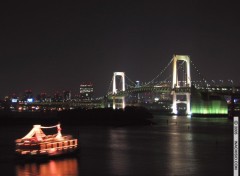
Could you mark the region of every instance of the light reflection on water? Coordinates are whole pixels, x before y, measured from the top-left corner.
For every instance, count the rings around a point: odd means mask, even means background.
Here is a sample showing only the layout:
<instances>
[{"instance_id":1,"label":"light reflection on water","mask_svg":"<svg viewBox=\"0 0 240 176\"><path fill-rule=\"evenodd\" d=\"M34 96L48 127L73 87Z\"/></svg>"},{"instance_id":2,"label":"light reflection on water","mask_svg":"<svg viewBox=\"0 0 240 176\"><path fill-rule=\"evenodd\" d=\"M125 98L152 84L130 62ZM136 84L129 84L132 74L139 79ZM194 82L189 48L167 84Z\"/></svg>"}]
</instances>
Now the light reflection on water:
<instances>
[{"instance_id":1,"label":"light reflection on water","mask_svg":"<svg viewBox=\"0 0 240 176\"><path fill-rule=\"evenodd\" d=\"M191 133L186 133L182 135L182 134L175 133L170 136L170 139L168 144L169 146L169 150L171 151L168 156L168 160L169 164L168 163L169 171L169 175L173 175L177 174L181 175L185 175L193 173L197 173L194 171L198 168L197 167L195 160L194 151L194 146L192 142L192 138L193 138Z\"/></svg>"},{"instance_id":2,"label":"light reflection on water","mask_svg":"<svg viewBox=\"0 0 240 176\"><path fill-rule=\"evenodd\" d=\"M123 151L129 150L129 143L127 137L128 137L127 132L125 129L116 130L112 129L109 132L110 136L109 143L110 149L111 151L109 155L109 158L111 166L111 170L110 172L114 174L114 173L120 175L124 175L124 173L128 173L130 164L129 161L129 155L125 152Z\"/></svg>"},{"instance_id":3,"label":"light reflection on water","mask_svg":"<svg viewBox=\"0 0 240 176\"><path fill-rule=\"evenodd\" d=\"M66 158L68 159L56 160L49 160L48 162L44 163L26 163L22 165L16 165L16 175L19 176L32 176L30 175L39 176L48 176L46 175L53 176L58 176L75 175L79 175L78 168L78 163L76 158Z\"/></svg>"},{"instance_id":4,"label":"light reflection on water","mask_svg":"<svg viewBox=\"0 0 240 176\"><path fill-rule=\"evenodd\" d=\"M3 166L0 170L4 169L9 171L14 170L16 175L40 175L38 176L47 175L107 175L192 175L199 176L212 174L223 175L232 175L232 122L225 119L190 118L177 116L179 117L156 117L157 125L148 126L112 127L98 127L94 126L72 127L65 129L67 134L73 134L74 131L79 131L81 147L80 158L69 158L49 161L44 163L36 163L14 164L10 156L13 150L6 144L12 142L21 133L25 133L26 127L16 127L13 131L11 127L6 127L0 130L0 134L8 133L10 136L4 135L0 136L0 147L6 150L0 150L1 157L6 158L9 162L8 164L5 160L0 158L0 167Z\"/></svg>"}]
</instances>

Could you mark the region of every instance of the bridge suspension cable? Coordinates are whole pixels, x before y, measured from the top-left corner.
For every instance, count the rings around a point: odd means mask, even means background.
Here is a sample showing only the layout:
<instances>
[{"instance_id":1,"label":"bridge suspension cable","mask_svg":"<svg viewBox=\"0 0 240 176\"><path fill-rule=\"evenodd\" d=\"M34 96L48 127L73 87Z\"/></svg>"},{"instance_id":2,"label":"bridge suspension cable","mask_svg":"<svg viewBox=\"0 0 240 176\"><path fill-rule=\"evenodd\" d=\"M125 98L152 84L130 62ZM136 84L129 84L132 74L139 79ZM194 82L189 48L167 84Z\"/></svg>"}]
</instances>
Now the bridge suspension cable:
<instances>
[{"instance_id":1,"label":"bridge suspension cable","mask_svg":"<svg viewBox=\"0 0 240 176\"><path fill-rule=\"evenodd\" d=\"M132 83L133 83L133 86L128 86L131 87L135 87L136 85L137 84L133 81L125 74L125 76L127 79L128 80ZM128 84L127 83L127 85L128 85Z\"/></svg>"},{"instance_id":2,"label":"bridge suspension cable","mask_svg":"<svg viewBox=\"0 0 240 176\"><path fill-rule=\"evenodd\" d=\"M109 87L107 93L108 94L109 94L111 87L113 83L113 76L109 85Z\"/></svg>"},{"instance_id":3,"label":"bridge suspension cable","mask_svg":"<svg viewBox=\"0 0 240 176\"><path fill-rule=\"evenodd\" d=\"M174 75L172 73L166 77L163 81L164 82L165 82L170 79L172 79L170 78ZM176 69L178 70L182 68L183 69L182 65L183 65L185 61L183 61L178 65L180 66Z\"/></svg>"},{"instance_id":4,"label":"bridge suspension cable","mask_svg":"<svg viewBox=\"0 0 240 176\"><path fill-rule=\"evenodd\" d=\"M165 68L154 78L152 80L143 86L147 86L155 81L158 77L162 75L172 62L174 58L172 58Z\"/></svg>"},{"instance_id":5,"label":"bridge suspension cable","mask_svg":"<svg viewBox=\"0 0 240 176\"><path fill-rule=\"evenodd\" d=\"M192 59L190 62L193 67L197 72L197 76L202 80L199 82L203 81L204 86L207 86L208 84L208 82L205 78L200 72L199 70L193 62Z\"/></svg>"}]
</instances>

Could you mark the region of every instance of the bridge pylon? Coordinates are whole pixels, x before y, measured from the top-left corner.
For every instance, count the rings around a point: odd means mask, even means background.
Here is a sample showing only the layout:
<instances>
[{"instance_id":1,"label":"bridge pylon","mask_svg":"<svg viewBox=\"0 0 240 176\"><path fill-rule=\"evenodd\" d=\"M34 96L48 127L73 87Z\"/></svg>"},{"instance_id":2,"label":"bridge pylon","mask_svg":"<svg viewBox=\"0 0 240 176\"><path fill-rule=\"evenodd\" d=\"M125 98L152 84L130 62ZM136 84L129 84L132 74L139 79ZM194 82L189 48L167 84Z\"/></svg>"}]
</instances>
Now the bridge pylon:
<instances>
[{"instance_id":1,"label":"bridge pylon","mask_svg":"<svg viewBox=\"0 0 240 176\"><path fill-rule=\"evenodd\" d=\"M123 94L123 96L115 95L119 92L117 91L125 91L125 73L123 72L114 72L113 77L113 88L112 92L113 96L113 109L115 109L118 107L116 106L120 104L120 107L123 109L125 108L125 98ZM122 89L123 90L117 90L116 81L116 77L119 76L121 77L122 87L121 85ZM120 100L120 103L119 102Z\"/></svg>"},{"instance_id":2,"label":"bridge pylon","mask_svg":"<svg viewBox=\"0 0 240 176\"><path fill-rule=\"evenodd\" d=\"M172 112L173 114L177 114L177 105L178 103L182 103L186 104L186 112L187 114L191 114L190 103L191 89L191 84L190 65L190 60L189 56L185 55L174 55L173 62L173 76L172 87L173 103ZM184 61L186 65L187 70L186 75L186 80L184 85L181 85L179 82L178 74L177 69L178 71L177 65L177 61ZM177 97L180 95L185 96L185 100L183 101L177 99Z\"/></svg>"}]
</instances>

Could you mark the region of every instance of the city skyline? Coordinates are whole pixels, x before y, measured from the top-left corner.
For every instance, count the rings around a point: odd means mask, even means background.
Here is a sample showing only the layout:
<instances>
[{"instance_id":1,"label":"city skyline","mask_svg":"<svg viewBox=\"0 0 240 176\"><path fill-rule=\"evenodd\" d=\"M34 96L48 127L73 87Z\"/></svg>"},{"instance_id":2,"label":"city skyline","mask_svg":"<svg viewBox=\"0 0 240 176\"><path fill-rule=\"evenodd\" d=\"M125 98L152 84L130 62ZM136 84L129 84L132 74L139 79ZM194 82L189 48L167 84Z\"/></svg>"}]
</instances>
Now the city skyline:
<instances>
[{"instance_id":1,"label":"city skyline","mask_svg":"<svg viewBox=\"0 0 240 176\"><path fill-rule=\"evenodd\" d=\"M133 80L149 81L157 75L167 64L172 58L174 54L188 55L201 72L208 80L231 79L239 82L238 69L240 62L238 55L240 34L239 33L238 12L237 5L231 2L220 2L216 1L208 2L195 1L187 2L177 2L171 1L165 2L143 1L96 1L80 2L73 4L66 2L48 2L47 4L34 2L10 2L1 3L1 18L2 23L0 31L1 38L0 43L1 47L0 82L0 97L14 93L20 93L27 89L31 89L35 92L53 92L57 90L65 90L78 91L81 82L90 81L94 84L94 91L96 96L102 96L106 94L114 72L123 71Z\"/></svg>"}]
</instances>

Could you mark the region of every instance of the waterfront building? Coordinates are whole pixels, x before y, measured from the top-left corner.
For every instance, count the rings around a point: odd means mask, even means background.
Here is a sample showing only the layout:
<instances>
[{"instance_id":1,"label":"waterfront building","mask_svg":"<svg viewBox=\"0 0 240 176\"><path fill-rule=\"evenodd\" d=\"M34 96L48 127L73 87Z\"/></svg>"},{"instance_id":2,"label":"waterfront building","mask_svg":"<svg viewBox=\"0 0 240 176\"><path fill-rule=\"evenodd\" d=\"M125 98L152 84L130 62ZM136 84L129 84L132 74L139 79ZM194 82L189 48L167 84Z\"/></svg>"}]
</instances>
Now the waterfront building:
<instances>
[{"instance_id":1,"label":"waterfront building","mask_svg":"<svg viewBox=\"0 0 240 176\"><path fill-rule=\"evenodd\" d=\"M85 101L89 101L93 100L93 84L91 83L82 83L80 86L80 100Z\"/></svg>"},{"instance_id":2,"label":"waterfront building","mask_svg":"<svg viewBox=\"0 0 240 176\"><path fill-rule=\"evenodd\" d=\"M42 92L36 96L36 101L41 102L46 102L47 96L48 95L44 92Z\"/></svg>"},{"instance_id":3,"label":"waterfront building","mask_svg":"<svg viewBox=\"0 0 240 176\"><path fill-rule=\"evenodd\" d=\"M23 97L23 102L31 102L29 103L33 102L33 95L32 90L28 89L27 91L26 89Z\"/></svg>"},{"instance_id":4,"label":"waterfront building","mask_svg":"<svg viewBox=\"0 0 240 176\"><path fill-rule=\"evenodd\" d=\"M53 101L54 102L62 102L63 100L63 98L59 92L58 91L54 94Z\"/></svg>"},{"instance_id":5,"label":"waterfront building","mask_svg":"<svg viewBox=\"0 0 240 176\"><path fill-rule=\"evenodd\" d=\"M68 101L71 100L71 91L67 90L64 90L63 93L63 99L64 101Z\"/></svg>"}]
</instances>

